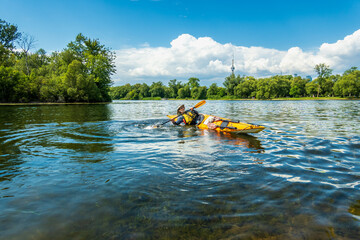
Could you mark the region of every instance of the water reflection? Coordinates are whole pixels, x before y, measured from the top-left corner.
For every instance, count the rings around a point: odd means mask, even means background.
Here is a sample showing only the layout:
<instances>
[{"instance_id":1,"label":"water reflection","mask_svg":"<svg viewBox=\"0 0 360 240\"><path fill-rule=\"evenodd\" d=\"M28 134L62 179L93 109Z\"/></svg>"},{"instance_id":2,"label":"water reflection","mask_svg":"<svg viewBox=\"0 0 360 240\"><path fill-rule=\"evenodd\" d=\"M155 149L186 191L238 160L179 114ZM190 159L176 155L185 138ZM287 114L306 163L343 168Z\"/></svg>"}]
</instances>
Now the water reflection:
<instances>
[{"instance_id":1,"label":"water reflection","mask_svg":"<svg viewBox=\"0 0 360 240\"><path fill-rule=\"evenodd\" d=\"M18 106L0 106L0 129L5 129L10 128L14 129L23 128L28 124L54 123L75 122L102 121L106 121L111 119L112 113L110 110L110 106L105 104L83 105L60 105Z\"/></svg>"},{"instance_id":2,"label":"water reflection","mask_svg":"<svg viewBox=\"0 0 360 240\"><path fill-rule=\"evenodd\" d=\"M1 239L146 239L298 239L355 239L360 235L359 153L360 145L359 102L340 102L209 101L201 108L202 112L268 126L266 130L258 134L249 135L224 133L167 124L158 129L146 128L166 121L164 114L173 113L178 101L128 101L107 105L85 105L0 107L0 214ZM194 105L197 101L187 101L186 106Z\"/></svg>"},{"instance_id":3,"label":"water reflection","mask_svg":"<svg viewBox=\"0 0 360 240\"><path fill-rule=\"evenodd\" d=\"M3 137L0 132L0 135L0 166L0 182L5 180L9 181L14 177L19 174L18 170L18 166L22 164L24 161L18 156L21 152L19 147L18 146L14 146L4 143Z\"/></svg>"},{"instance_id":4,"label":"water reflection","mask_svg":"<svg viewBox=\"0 0 360 240\"><path fill-rule=\"evenodd\" d=\"M246 148L258 150L258 153L262 152L263 148L259 139L255 136L246 134L242 134L222 132L214 131L210 130L198 129L194 126L183 126L181 127L176 127L177 136L180 138L189 138L198 136L210 138L212 141L216 141L219 144L229 145L234 145L241 146Z\"/></svg>"},{"instance_id":5,"label":"water reflection","mask_svg":"<svg viewBox=\"0 0 360 240\"><path fill-rule=\"evenodd\" d=\"M193 126L181 126L177 127L174 127L174 129L177 133L177 136L180 138L188 138L192 137L199 136L199 132L197 128Z\"/></svg>"},{"instance_id":6,"label":"water reflection","mask_svg":"<svg viewBox=\"0 0 360 240\"><path fill-rule=\"evenodd\" d=\"M204 136L209 136L220 143L221 144L228 144L246 147L247 148L259 150L255 152L261 153L264 148L263 148L259 139L255 136L246 134L242 134L230 133L213 131L205 130L201 130L201 135Z\"/></svg>"},{"instance_id":7,"label":"water reflection","mask_svg":"<svg viewBox=\"0 0 360 240\"><path fill-rule=\"evenodd\" d=\"M105 159L105 154L112 151L112 143L111 138L113 134L109 127L111 124L111 113L108 105L62 105L42 106L0 106L0 155L1 159L0 166L0 181L9 180L22 173L22 165L25 163L32 164L35 162L40 162L52 164L55 160L72 158L81 161L99 162Z\"/></svg>"}]
</instances>

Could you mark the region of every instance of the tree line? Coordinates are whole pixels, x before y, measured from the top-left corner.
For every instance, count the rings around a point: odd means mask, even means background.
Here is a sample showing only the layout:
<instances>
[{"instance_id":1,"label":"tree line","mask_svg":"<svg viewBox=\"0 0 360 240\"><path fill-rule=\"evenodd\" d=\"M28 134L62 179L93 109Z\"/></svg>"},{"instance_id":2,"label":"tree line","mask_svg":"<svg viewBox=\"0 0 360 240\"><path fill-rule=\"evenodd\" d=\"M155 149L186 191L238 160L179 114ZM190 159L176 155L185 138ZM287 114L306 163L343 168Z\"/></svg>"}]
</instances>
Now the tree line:
<instances>
[{"instance_id":1,"label":"tree line","mask_svg":"<svg viewBox=\"0 0 360 240\"><path fill-rule=\"evenodd\" d=\"M111 87L112 82L111 77L115 72L115 54L106 47L100 43L98 39L91 39L80 34L76 36L75 40L69 43L63 51L48 54L42 48L35 52L30 52L34 47L35 42L34 38L24 33L19 32L17 26L0 19L0 102L107 102L113 99L159 99L163 98L180 99L247 99L251 98L262 99L268 99L286 97L326 96L349 97L360 97L360 71L355 67L350 68L341 75L333 75L332 70L325 64L318 64L314 68L318 75L314 81L297 76L285 75L278 75L267 78L256 78L249 76L231 75L225 78L222 87L214 83L209 87L200 86L200 79L192 77L184 83L175 79L169 81L166 85L160 81L153 82L149 87L146 83Z\"/></svg>"},{"instance_id":2,"label":"tree line","mask_svg":"<svg viewBox=\"0 0 360 240\"><path fill-rule=\"evenodd\" d=\"M30 50L34 48L35 41L34 38L24 33L19 32L17 26L0 19L0 102L104 102L111 101L109 93L112 82L111 75L115 72L114 53L104 46L96 39L91 39L80 34L77 35L75 40L69 43L63 51L47 54L42 48L33 53Z\"/></svg>"},{"instance_id":3,"label":"tree line","mask_svg":"<svg viewBox=\"0 0 360 240\"><path fill-rule=\"evenodd\" d=\"M315 66L314 70L317 72L318 76L315 80L298 76L286 75L278 75L266 78L255 78L251 76L236 76L232 74L224 79L223 87L219 86L215 83L211 84L210 87L200 86L200 79L192 77L188 79L188 82L184 83L175 79L169 81L167 85L160 82L153 82L150 86L145 83L132 85L128 84L121 86L111 87L110 94L113 99L126 99L130 100L167 98L178 99L267 99L294 97L360 97L360 71L355 67L350 68L341 75L332 75L332 69L327 65L322 63Z\"/></svg>"}]
</instances>

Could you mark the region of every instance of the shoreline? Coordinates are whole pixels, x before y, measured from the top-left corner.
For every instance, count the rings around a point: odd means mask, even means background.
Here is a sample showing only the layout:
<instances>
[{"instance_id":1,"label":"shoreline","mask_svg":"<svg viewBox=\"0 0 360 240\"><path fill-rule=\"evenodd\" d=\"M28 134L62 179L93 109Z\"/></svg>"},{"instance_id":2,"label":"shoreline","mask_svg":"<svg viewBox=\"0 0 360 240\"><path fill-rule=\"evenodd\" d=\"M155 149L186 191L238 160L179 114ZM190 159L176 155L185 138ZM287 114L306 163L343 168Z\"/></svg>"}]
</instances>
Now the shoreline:
<instances>
[{"instance_id":1,"label":"shoreline","mask_svg":"<svg viewBox=\"0 0 360 240\"><path fill-rule=\"evenodd\" d=\"M203 99L206 100L215 101L219 100L226 101L335 101L342 100L359 101L360 99L360 98L350 98L330 97L305 97L301 98L285 98L263 99L235 99L237 98L232 99L228 98L220 99ZM63 103L45 102L33 102L31 103L0 103L0 106L33 106L42 105L46 106L47 105L97 105L101 104L102 105L114 103L115 102L97 102L93 103L83 102ZM177 101L187 101L204 100L202 99L141 99L137 100L119 99L115 99L113 100L120 101L160 101L164 100Z\"/></svg>"},{"instance_id":2,"label":"shoreline","mask_svg":"<svg viewBox=\"0 0 360 240\"><path fill-rule=\"evenodd\" d=\"M351 98L331 97L303 97L299 98L283 98L263 99L254 99L234 98L230 98L210 99L182 99L168 98L158 99L156 98L152 99L146 98L148 99L140 99L136 100L124 99L114 99L112 100L121 101L159 101L163 100L184 101L189 100L193 101L198 100L210 100L215 101L217 100L230 101L234 100L239 101L296 101L321 100L360 100L360 98Z\"/></svg>"}]
</instances>

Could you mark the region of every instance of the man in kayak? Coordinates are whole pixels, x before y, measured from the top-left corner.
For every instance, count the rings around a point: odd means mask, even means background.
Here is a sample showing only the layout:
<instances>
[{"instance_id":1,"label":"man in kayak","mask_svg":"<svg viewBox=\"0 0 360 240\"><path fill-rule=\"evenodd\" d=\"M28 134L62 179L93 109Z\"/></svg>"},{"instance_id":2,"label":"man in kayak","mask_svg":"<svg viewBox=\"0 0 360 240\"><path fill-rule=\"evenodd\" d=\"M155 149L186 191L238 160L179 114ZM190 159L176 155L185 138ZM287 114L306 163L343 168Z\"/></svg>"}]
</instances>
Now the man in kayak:
<instances>
[{"instance_id":1,"label":"man in kayak","mask_svg":"<svg viewBox=\"0 0 360 240\"><path fill-rule=\"evenodd\" d=\"M177 108L177 115L179 116L176 121L173 119L171 120L173 124L178 125L182 123L185 123L185 125L196 125L200 123L201 122L200 119L201 119L200 115L193 107L189 110L185 111L185 108L184 103Z\"/></svg>"}]
</instances>

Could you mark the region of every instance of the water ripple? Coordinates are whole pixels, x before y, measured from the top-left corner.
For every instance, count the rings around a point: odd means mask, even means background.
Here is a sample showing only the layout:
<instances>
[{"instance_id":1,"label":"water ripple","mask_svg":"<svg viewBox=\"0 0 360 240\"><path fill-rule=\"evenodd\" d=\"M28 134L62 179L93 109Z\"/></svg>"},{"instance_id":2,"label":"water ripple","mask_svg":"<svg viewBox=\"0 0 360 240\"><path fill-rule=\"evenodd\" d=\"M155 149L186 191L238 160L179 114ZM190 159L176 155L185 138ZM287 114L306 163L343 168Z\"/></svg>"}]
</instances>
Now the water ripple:
<instances>
[{"instance_id":1,"label":"water ripple","mask_svg":"<svg viewBox=\"0 0 360 240\"><path fill-rule=\"evenodd\" d=\"M319 239L356 239L360 234L360 195L358 190L360 181L360 138L359 117L360 107L357 101L306 102L244 101L209 101L200 110L206 113L261 124L268 128L255 135L228 134L199 130L193 127L182 127L165 124L158 128L152 127L168 120L163 116L171 112L178 106L178 101L121 101L110 105L6 108L6 114L0 116L0 202L2 234L0 238L9 239L49 238L62 239L76 238L91 239L130 239L134 238L215 239L227 238L260 239ZM197 101L187 101L187 105L195 105Z\"/></svg>"}]
</instances>

